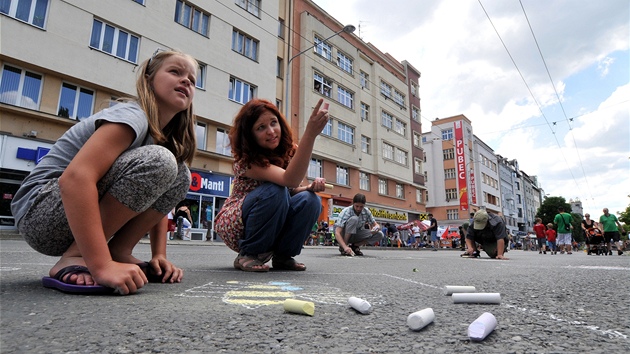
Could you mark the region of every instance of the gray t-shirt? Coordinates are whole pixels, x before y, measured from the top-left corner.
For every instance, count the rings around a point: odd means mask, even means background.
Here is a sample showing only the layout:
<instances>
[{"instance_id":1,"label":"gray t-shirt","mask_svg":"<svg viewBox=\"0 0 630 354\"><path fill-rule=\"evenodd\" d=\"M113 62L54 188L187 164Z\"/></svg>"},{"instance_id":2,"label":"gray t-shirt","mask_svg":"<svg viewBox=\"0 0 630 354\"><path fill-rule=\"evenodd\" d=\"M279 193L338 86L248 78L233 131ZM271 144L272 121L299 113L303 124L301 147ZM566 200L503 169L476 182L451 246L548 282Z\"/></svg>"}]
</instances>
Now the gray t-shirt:
<instances>
[{"instance_id":1,"label":"gray t-shirt","mask_svg":"<svg viewBox=\"0 0 630 354\"><path fill-rule=\"evenodd\" d=\"M133 149L141 146L153 144L153 140L148 133L148 121L144 112L137 103L130 102L128 103L119 103L95 114L76 124L62 135L38 164L24 180L14 196L11 205L11 210L17 225L29 209L42 187L46 185L50 180L60 177L74 157L95 131L99 127L105 122L123 123L131 127L135 133L135 139L128 149Z\"/></svg>"}]
</instances>

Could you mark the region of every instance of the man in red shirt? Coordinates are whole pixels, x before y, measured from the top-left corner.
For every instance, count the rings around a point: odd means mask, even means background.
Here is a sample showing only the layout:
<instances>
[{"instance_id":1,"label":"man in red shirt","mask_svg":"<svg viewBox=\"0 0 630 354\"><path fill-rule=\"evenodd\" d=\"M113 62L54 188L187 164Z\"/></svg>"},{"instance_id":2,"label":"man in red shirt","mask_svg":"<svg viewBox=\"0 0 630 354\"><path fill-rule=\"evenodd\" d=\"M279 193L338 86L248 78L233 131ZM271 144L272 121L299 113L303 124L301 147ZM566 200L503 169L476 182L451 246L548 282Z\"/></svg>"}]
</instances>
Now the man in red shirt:
<instances>
[{"instance_id":1,"label":"man in red shirt","mask_svg":"<svg viewBox=\"0 0 630 354\"><path fill-rule=\"evenodd\" d=\"M533 227L533 229L536 235L537 241L537 247L539 251L539 254L543 253L546 254L546 237L545 233L546 229L545 225L542 222L541 218L536 218L536 223Z\"/></svg>"}]
</instances>

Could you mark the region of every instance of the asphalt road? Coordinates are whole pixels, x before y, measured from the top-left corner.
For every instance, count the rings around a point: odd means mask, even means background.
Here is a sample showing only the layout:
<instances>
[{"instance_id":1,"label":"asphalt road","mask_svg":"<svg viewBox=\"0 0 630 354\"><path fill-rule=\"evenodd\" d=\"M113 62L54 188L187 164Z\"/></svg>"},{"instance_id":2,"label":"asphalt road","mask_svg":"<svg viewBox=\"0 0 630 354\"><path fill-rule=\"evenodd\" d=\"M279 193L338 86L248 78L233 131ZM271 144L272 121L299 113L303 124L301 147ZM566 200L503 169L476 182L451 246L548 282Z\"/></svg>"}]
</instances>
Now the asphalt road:
<instances>
[{"instance_id":1,"label":"asphalt road","mask_svg":"<svg viewBox=\"0 0 630 354\"><path fill-rule=\"evenodd\" d=\"M0 353L412 353L630 353L630 319L628 305L630 270L630 256L588 256L581 251L572 255L540 255L536 252L512 251L508 253L509 261L459 258L459 251L426 251L366 248L364 257L342 258L334 247L306 247L298 259L309 266L306 272L271 271L267 273L245 273L231 268L235 254L223 245L197 242L181 242L168 246L169 258L186 271L182 284L149 284L132 296L92 296L70 295L42 287L41 279L57 260L32 251L22 240L0 240ZM472 285L480 292L497 292L501 294L501 304L454 304L452 297L443 295L444 285ZM491 312L499 322L496 329L482 342L469 341L467 326L484 312ZM409 313L431 307L435 314L434 322L418 332L411 331L405 322ZM285 312L282 304L287 297L315 303L314 317ZM352 295L372 303L373 312L363 316L348 306L347 300ZM134 255L149 260L149 245L140 243Z\"/></svg>"}]
</instances>

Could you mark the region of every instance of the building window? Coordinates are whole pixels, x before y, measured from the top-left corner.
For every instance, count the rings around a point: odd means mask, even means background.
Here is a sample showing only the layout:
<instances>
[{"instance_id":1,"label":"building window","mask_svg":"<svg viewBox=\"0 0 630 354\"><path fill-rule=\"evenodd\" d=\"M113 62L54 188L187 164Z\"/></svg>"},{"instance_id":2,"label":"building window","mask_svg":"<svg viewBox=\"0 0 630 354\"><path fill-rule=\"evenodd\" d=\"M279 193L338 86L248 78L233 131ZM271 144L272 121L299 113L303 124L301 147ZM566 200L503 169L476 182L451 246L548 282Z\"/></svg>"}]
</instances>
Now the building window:
<instances>
[{"instance_id":1,"label":"building window","mask_svg":"<svg viewBox=\"0 0 630 354\"><path fill-rule=\"evenodd\" d=\"M209 25L209 15L201 11L200 9L193 6L184 1L178 0L176 3L175 16L174 20L181 25L190 29L204 36L208 37Z\"/></svg>"},{"instance_id":2,"label":"building window","mask_svg":"<svg viewBox=\"0 0 630 354\"><path fill-rule=\"evenodd\" d=\"M403 136L407 135L406 134L406 123L398 119L395 119L394 130L397 133Z\"/></svg>"},{"instance_id":3,"label":"building window","mask_svg":"<svg viewBox=\"0 0 630 354\"><path fill-rule=\"evenodd\" d=\"M258 48L259 42L237 30L233 30L232 37L232 50L252 60L257 61L258 57Z\"/></svg>"},{"instance_id":4,"label":"building window","mask_svg":"<svg viewBox=\"0 0 630 354\"><path fill-rule=\"evenodd\" d=\"M132 35L127 32L98 20L94 19L90 43L90 47L97 49L133 63L137 63L137 56L139 44L139 37Z\"/></svg>"},{"instance_id":5,"label":"building window","mask_svg":"<svg viewBox=\"0 0 630 354\"><path fill-rule=\"evenodd\" d=\"M329 119L326 125L322 131L322 133L323 135L332 136L332 119Z\"/></svg>"},{"instance_id":6,"label":"building window","mask_svg":"<svg viewBox=\"0 0 630 354\"><path fill-rule=\"evenodd\" d=\"M330 61L332 60L332 46L327 43L326 43L321 39L315 35L314 40L315 45L314 48L314 52L319 55Z\"/></svg>"},{"instance_id":7,"label":"building window","mask_svg":"<svg viewBox=\"0 0 630 354\"><path fill-rule=\"evenodd\" d=\"M425 202L427 202L428 204L429 200L429 192L427 191L425 191Z\"/></svg>"},{"instance_id":8,"label":"building window","mask_svg":"<svg viewBox=\"0 0 630 354\"><path fill-rule=\"evenodd\" d=\"M49 4L49 0L40 0L36 1L26 0L4 0L0 2L0 12L14 18L40 28L44 28L47 14L47 9Z\"/></svg>"},{"instance_id":9,"label":"building window","mask_svg":"<svg viewBox=\"0 0 630 354\"><path fill-rule=\"evenodd\" d=\"M348 125L341 122L338 122L337 126L338 136L337 136L340 140L349 144L354 144L354 128Z\"/></svg>"},{"instance_id":10,"label":"building window","mask_svg":"<svg viewBox=\"0 0 630 354\"><path fill-rule=\"evenodd\" d=\"M385 143L383 143L383 157L384 159L393 160L394 158L394 148L392 145Z\"/></svg>"},{"instance_id":11,"label":"building window","mask_svg":"<svg viewBox=\"0 0 630 354\"><path fill-rule=\"evenodd\" d=\"M323 175L322 162L321 160L312 158L309 163L309 165L307 173L307 177L312 179L317 178L321 178Z\"/></svg>"},{"instance_id":12,"label":"building window","mask_svg":"<svg viewBox=\"0 0 630 354\"><path fill-rule=\"evenodd\" d=\"M446 189L445 192L446 202L457 199L457 190L454 188L450 189Z\"/></svg>"},{"instance_id":13,"label":"building window","mask_svg":"<svg viewBox=\"0 0 630 354\"><path fill-rule=\"evenodd\" d=\"M379 178L378 182L379 184L379 194L384 195L388 195L388 181L385 179Z\"/></svg>"},{"instance_id":14,"label":"building window","mask_svg":"<svg viewBox=\"0 0 630 354\"><path fill-rule=\"evenodd\" d=\"M231 156L231 147L229 138L228 131L221 128L217 128L216 143L216 150L215 148L216 153L223 155L230 156Z\"/></svg>"},{"instance_id":15,"label":"building window","mask_svg":"<svg viewBox=\"0 0 630 354\"><path fill-rule=\"evenodd\" d=\"M418 148L421 148L422 141L421 139L421 135L417 132L414 131L413 134L413 145Z\"/></svg>"},{"instance_id":16,"label":"building window","mask_svg":"<svg viewBox=\"0 0 630 354\"><path fill-rule=\"evenodd\" d=\"M38 110L41 95L42 85L42 75L20 69L20 68L5 65L0 78L0 102L31 109Z\"/></svg>"},{"instance_id":17,"label":"building window","mask_svg":"<svg viewBox=\"0 0 630 354\"><path fill-rule=\"evenodd\" d=\"M276 74L278 78L283 78L283 59L279 57L277 57L277 63Z\"/></svg>"},{"instance_id":18,"label":"building window","mask_svg":"<svg viewBox=\"0 0 630 354\"><path fill-rule=\"evenodd\" d=\"M351 109L354 109L353 102L354 98L354 94L346 89L342 87L338 87L338 102Z\"/></svg>"},{"instance_id":19,"label":"building window","mask_svg":"<svg viewBox=\"0 0 630 354\"><path fill-rule=\"evenodd\" d=\"M362 190L370 191L370 176L369 174L364 172L360 172L359 176L360 178L360 183L359 188Z\"/></svg>"},{"instance_id":20,"label":"building window","mask_svg":"<svg viewBox=\"0 0 630 354\"><path fill-rule=\"evenodd\" d=\"M360 71L360 84L361 88L369 90L369 76L366 72L362 71Z\"/></svg>"},{"instance_id":21,"label":"building window","mask_svg":"<svg viewBox=\"0 0 630 354\"><path fill-rule=\"evenodd\" d=\"M348 177L349 175L347 167L337 166L336 171L336 181L338 184L347 186L349 183L349 179Z\"/></svg>"},{"instance_id":22,"label":"building window","mask_svg":"<svg viewBox=\"0 0 630 354\"><path fill-rule=\"evenodd\" d=\"M235 4L246 10L250 13L258 17L259 17L260 7L261 4L261 0L235 0Z\"/></svg>"},{"instance_id":23,"label":"building window","mask_svg":"<svg viewBox=\"0 0 630 354\"><path fill-rule=\"evenodd\" d=\"M393 120L393 116L388 113L384 111L382 111L382 120L381 124L385 127L389 129L392 129Z\"/></svg>"},{"instance_id":24,"label":"building window","mask_svg":"<svg viewBox=\"0 0 630 354\"><path fill-rule=\"evenodd\" d=\"M456 169L454 168L444 169L445 177L445 179L455 179L456 177Z\"/></svg>"},{"instance_id":25,"label":"building window","mask_svg":"<svg viewBox=\"0 0 630 354\"><path fill-rule=\"evenodd\" d=\"M371 140L370 138L362 135L361 138L361 150L363 153L370 154L370 150Z\"/></svg>"},{"instance_id":26,"label":"building window","mask_svg":"<svg viewBox=\"0 0 630 354\"><path fill-rule=\"evenodd\" d=\"M242 81L231 76L230 81L230 86L228 96L229 99L240 103L245 104L255 96L255 87L248 83Z\"/></svg>"},{"instance_id":27,"label":"building window","mask_svg":"<svg viewBox=\"0 0 630 354\"><path fill-rule=\"evenodd\" d=\"M196 137L196 144L197 144L196 148L199 150L206 150L206 139L207 127L205 123L197 122L195 131ZM218 134L217 136L217 142L218 140Z\"/></svg>"},{"instance_id":28,"label":"building window","mask_svg":"<svg viewBox=\"0 0 630 354\"><path fill-rule=\"evenodd\" d=\"M331 97L332 85L332 81L329 79L323 76L318 73L314 73L314 87L313 85L314 90L325 96L330 97Z\"/></svg>"},{"instance_id":29,"label":"building window","mask_svg":"<svg viewBox=\"0 0 630 354\"><path fill-rule=\"evenodd\" d=\"M363 102L361 102L361 113L360 111L362 121L370 121L369 110L370 112L370 106L366 104Z\"/></svg>"},{"instance_id":30,"label":"building window","mask_svg":"<svg viewBox=\"0 0 630 354\"><path fill-rule=\"evenodd\" d=\"M450 220L455 220L459 219L459 210L457 209L447 209L447 219Z\"/></svg>"},{"instance_id":31,"label":"building window","mask_svg":"<svg viewBox=\"0 0 630 354\"><path fill-rule=\"evenodd\" d=\"M337 56L337 65L343 70L349 73L349 74L353 74L353 60L344 54L338 51Z\"/></svg>"},{"instance_id":32,"label":"building window","mask_svg":"<svg viewBox=\"0 0 630 354\"><path fill-rule=\"evenodd\" d=\"M416 202L418 203L422 203L422 191L420 189L416 189Z\"/></svg>"},{"instance_id":33,"label":"building window","mask_svg":"<svg viewBox=\"0 0 630 354\"><path fill-rule=\"evenodd\" d=\"M88 117L92 115L94 102L94 91L89 89L66 83L62 83L58 111L58 116L68 118L79 120Z\"/></svg>"},{"instance_id":34,"label":"building window","mask_svg":"<svg viewBox=\"0 0 630 354\"><path fill-rule=\"evenodd\" d=\"M452 148L448 149L444 149L443 152L443 160L450 160L454 159L454 149Z\"/></svg>"},{"instance_id":35,"label":"building window","mask_svg":"<svg viewBox=\"0 0 630 354\"><path fill-rule=\"evenodd\" d=\"M420 110L416 107L412 107L412 119L417 122L420 122Z\"/></svg>"},{"instance_id":36,"label":"building window","mask_svg":"<svg viewBox=\"0 0 630 354\"><path fill-rule=\"evenodd\" d=\"M442 130L442 140L452 140L453 138L453 129L451 128L447 128L449 129Z\"/></svg>"},{"instance_id":37,"label":"building window","mask_svg":"<svg viewBox=\"0 0 630 354\"><path fill-rule=\"evenodd\" d=\"M408 161L407 158L407 152L402 150L398 148L395 148L395 161L406 166Z\"/></svg>"},{"instance_id":38,"label":"building window","mask_svg":"<svg viewBox=\"0 0 630 354\"><path fill-rule=\"evenodd\" d=\"M381 94L385 96L387 98L391 98L392 93L392 89L391 85L388 84L383 81L381 81L381 85L380 90Z\"/></svg>"},{"instance_id":39,"label":"building window","mask_svg":"<svg viewBox=\"0 0 630 354\"><path fill-rule=\"evenodd\" d=\"M404 198L404 185L399 183L396 183L396 197L399 198Z\"/></svg>"},{"instance_id":40,"label":"building window","mask_svg":"<svg viewBox=\"0 0 630 354\"><path fill-rule=\"evenodd\" d=\"M401 106L404 106L405 104L405 95L396 90L394 90L394 102Z\"/></svg>"},{"instance_id":41,"label":"building window","mask_svg":"<svg viewBox=\"0 0 630 354\"><path fill-rule=\"evenodd\" d=\"M417 174L423 174L422 167L422 162L420 159L416 158L414 158L414 173Z\"/></svg>"},{"instance_id":42,"label":"building window","mask_svg":"<svg viewBox=\"0 0 630 354\"><path fill-rule=\"evenodd\" d=\"M205 89L205 85L207 69L207 65L199 63L197 74L197 79L195 84L197 88L201 89Z\"/></svg>"},{"instance_id":43,"label":"building window","mask_svg":"<svg viewBox=\"0 0 630 354\"><path fill-rule=\"evenodd\" d=\"M279 26L278 27L278 37L284 39L285 37L285 23L283 19L279 19L278 22Z\"/></svg>"},{"instance_id":44,"label":"building window","mask_svg":"<svg viewBox=\"0 0 630 354\"><path fill-rule=\"evenodd\" d=\"M411 83L411 94L414 96L418 97L419 95L418 85L415 83Z\"/></svg>"}]
</instances>

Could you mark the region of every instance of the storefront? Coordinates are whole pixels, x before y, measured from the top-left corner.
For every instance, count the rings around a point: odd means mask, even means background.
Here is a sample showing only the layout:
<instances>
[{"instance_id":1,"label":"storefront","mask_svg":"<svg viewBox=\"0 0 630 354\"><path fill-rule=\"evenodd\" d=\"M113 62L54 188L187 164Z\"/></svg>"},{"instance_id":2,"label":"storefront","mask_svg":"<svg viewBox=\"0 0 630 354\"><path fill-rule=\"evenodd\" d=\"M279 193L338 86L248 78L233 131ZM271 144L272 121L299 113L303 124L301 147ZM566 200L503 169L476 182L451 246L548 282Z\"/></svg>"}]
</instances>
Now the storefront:
<instances>
[{"instance_id":1,"label":"storefront","mask_svg":"<svg viewBox=\"0 0 630 354\"><path fill-rule=\"evenodd\" d=\"M13 216L10 209L10 205L13 197L19 188L23 180L35 167L38 164L42 157L46 155L52 146L52 142L39 139L19 137L5 134L0 134L0 194L2 197L0 200L0 230L15 230L16 228Z\"/></svg>"},{"instance_id":2,"label":"storefront","mask_svg":"<svg viewBox=\"0 0 630 354\"><path fill-rule=\"evenodd\" d=\"M207 235L207 238L214 240L218 238L214 230L214 224L215 218L229 195L233 177L214 173L195 170L191 170L191 184L184 203L187 204L191 212L193 229L204 230L203 234Z\"/></svg>"}]
</instances>

